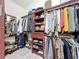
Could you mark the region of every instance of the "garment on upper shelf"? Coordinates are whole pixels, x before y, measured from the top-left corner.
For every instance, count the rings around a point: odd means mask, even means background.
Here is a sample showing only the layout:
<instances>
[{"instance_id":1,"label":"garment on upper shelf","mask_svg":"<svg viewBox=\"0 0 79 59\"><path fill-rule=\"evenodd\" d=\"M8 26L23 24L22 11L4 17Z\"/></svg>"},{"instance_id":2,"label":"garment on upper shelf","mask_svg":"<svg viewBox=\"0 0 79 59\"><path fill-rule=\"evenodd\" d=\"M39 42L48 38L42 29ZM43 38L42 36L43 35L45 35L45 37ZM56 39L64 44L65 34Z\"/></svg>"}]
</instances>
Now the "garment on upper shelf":
<instances>
[{"instance_id":1,"label":"garment on upper shelf","mask_svg":"<svg viewBox=\"0 0 79 59\"><path fill-rule=\"evenodd\" d=\"M28 32L32 32L34 29L34 21L32 13L32 11L29 11L28 14L28 20L27 24L28 22L27 26L27 30Z\"/></svg>"},{"instance_id":2,"label":"garment on upper shelf","mask_svg":"<svg viewBox=\"0 0 79 59\"><path fill-rule=\"evenodd\" d=\"M23 27L23 32L24 30L24 29L26 25L24 24L26 24L26 20L24 18L22 23Z\"/></svg>"},{"instance_id":3,"label":"garment on upper shelf","mask_svg":"<svg viewBox=\"0 0 79 59\"><path fill-rule=\"evenodd\" d=\"M25 20L25 24L24 31L27 31L27 27L28 17L24 18Z\"/></svg>"},{"instance_id":4,"label":"garment on upper shelf","mask_svg":"<svg viewBox=\"0 0 79 59\"><path fill-rule=\"evenodd\" d=\"M24 26L24 19L21 18L18 22L17 27L17 33L19 34L23 32Z\"/></svg>"},{"instance_id":5,"label":"garment on upper shelf","mask_svg":"<svg viewBox=\"0 0 79 59\"><path fill-rule=\"evenodd\" d=\"M59 27L58 29L59 25L59 20L58 22L59 18L58 20L59 9L57 12L57 10L56 10L52 12L52 20L55 22L51 24L53 25L52 28L52 32L56 31L57 33L59 31ZM57 13L58 12L58 15Z\"/></svg>"},{"instance_id":6,"label":"garment on upper shelf","mask_svg":"<svg viewBox=\"0 0 79 59\"><path fill-rule=\"evenodd\" d=\"M52 23L54 26L54 21L52 19L52 14L50 13L46 13L45 16L46 17L45 20L46 18L45 25L45 32L48 33L53 31L54 33L54 27L52 27Z\"/></svg>"},{"instance_id":7,"label":"garment on upper shelf","mask_svg":"<svg viewBox=\"0 0 79 59\"><path fill-rule=\"evenodd\" d=\"M58 32L62 31L60 29L60 10L61 9L57 10L57 22L58 26L57 24L58 28Z\"/></svg>"},{"instance_id":8,"label":"garment on upper shelf","mask_svg":"<svg viewBox=\"0 0 79 59\"><path fill-rule=\"evenodd\" d=\"M75 8L75 35L74 33L76 41L79 43L79 12L78 14L79 10L79 5L76 5Z\"/></svg>"},{"instance_id":9,"label":"garment on upper shelf","mask_svg":"<svg viewBox=\"0 0 79 59\"><path fill-rule=\"evenodd\" d=\"M60 27L61 33L63 31L64 25L64 10L62 8L60 11Z\"/></svg>"},{"instance_id":10,"label":"garment on upper shelf","mask_svg":"<svg viewBox=\"0 0 79 59\"><path fill-rule=\"evenodd\" d=\"M75 8L75 30L78 31L79 31L79 5L76 5Z\"/></svg>"},{"instance_id":11,"label":"garment on upper shelf","mask_svg":"<svg viewBox=\"0 0 79 59\"><path fill-rule=\"evenodd\" d=\"M45 30L46 33L54 32L54 30L58 32L60 30L59 23L59 19L57 18L60 18L57 14L61 13L58 11L60 10L55 10L57 11L53 11L49 13L46 13L46 19L45 17L46 20L45 25L46 23Z\"/></svg>"},{"instance_id":12,"label":"garment on upper shelf","mask_svg":"<svg viewBox=\"0 0 79 59\"><path fill-rule=\"evenodd\" d=\"M72 7L68 7L68 17L69 15L68 24L68 32L74 32L75 30L75 20L74 16L75 18L74 11L74 6L70 6Z\"/></svg>"},{"instance_id":13,"label":"garment on upper shelf","mask_svg":"<svg viewBox=\"0 0 79 59\"><path fill-rule=\"evenodd\" d=\"M68 8L66 8L68 7L64 8L64 31L67 32L68 32Z\"/></svg>"}]
</instances>

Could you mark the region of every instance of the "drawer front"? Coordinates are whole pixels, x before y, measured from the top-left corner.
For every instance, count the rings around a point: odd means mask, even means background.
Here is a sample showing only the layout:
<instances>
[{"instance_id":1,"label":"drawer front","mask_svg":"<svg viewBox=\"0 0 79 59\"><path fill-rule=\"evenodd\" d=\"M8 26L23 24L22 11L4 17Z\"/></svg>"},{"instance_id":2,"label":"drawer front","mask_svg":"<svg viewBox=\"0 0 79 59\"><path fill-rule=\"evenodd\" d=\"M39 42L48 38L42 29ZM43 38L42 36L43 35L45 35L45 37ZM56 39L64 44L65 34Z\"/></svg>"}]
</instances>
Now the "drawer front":
<instances>
[{"instance_id":1,"label":"drawer front","mask_svg":"<svg viewBox=\"0 0 79 59\"><path fill-rule=\"evenodd\" d=\"M44 39L44 33L34 33L36 32L32 33L32 38Z\"/></svg>"}]
</instances>

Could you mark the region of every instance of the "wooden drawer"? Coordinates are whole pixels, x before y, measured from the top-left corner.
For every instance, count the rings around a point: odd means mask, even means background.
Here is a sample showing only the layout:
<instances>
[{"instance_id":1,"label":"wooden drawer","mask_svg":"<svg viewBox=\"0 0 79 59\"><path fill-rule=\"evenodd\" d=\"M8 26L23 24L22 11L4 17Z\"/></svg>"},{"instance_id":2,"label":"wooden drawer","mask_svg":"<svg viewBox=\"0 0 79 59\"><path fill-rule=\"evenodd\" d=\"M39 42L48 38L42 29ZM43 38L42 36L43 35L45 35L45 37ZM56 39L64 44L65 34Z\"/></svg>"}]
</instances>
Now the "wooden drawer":
<instances>
[{"instance_id":1,"label":"wooden drawer","mask_svg":"<svg viewBox=\"0 0 79 59\"><path fill-rule=\"evenodd\" d=\"M44 33L34 32L32 34L32 38L44 39Z\"/></svg>"}]
</instances>

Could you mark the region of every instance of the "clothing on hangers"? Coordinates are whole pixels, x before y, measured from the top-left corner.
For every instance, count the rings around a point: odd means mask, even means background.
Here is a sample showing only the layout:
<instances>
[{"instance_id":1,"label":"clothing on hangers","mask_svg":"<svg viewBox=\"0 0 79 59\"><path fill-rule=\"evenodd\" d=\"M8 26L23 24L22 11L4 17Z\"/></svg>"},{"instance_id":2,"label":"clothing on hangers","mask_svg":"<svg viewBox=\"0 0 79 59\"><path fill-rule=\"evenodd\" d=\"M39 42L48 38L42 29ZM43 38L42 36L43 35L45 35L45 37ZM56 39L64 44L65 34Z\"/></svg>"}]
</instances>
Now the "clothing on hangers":
<instances>
[{"instance_id":1,"label":"clothing on hangers","mask_svg":"<svg viewBox=\"0 0 79 59\"><path fill-rule=\"evenodd\" d=\"M24 18L25 20L25 24L24 31L27 31L27 29L28 17Z\"/></svg>"},{"instance_id":2,"label":"clothing on hangers","mask_svg":"<svg viewBox=\"0 0 79 59\"><path fill-rule=\"evenodd\" d=\"M78 59L79 58L79 54L78 51L79 49L78 48L79 48L79 44L77 42L74 41L74 39L68 39L68 38L64 38L63 36L62 38L55 38L55 37L52 38L52 37L49 39L48 35L47 38L45 39L45 50L44 51L46 52L44 53L46 58L45 59L48 59L48 57L49 55L48 54L49 54L49 51L51 51L50 49L51 49L52 46L52 56L53 56L53 59ZM52 42L52 45L50 45L51 44L50 41ZM51 46L49 47L49 45ZM50 40L51 39L51 40ZM47 43L46 43L47 42Z\"/></svg>"},{"instance_id":3,"label":"clothing on hangers","mask_svg":"<svg viewBox=\"0 0 79 59\"><path fill-rule=\"evenodd\" d=\"M68 8L66 8L68 7L64 8L64 31L67 32L68 32L68 10L67 12Z\"/></svg>"},{"instance_id":4,"label":"clothing on hangers","mask_svg":"<svg viewBox=\"0 0 79 59\"><path fill-rule=\"evenodd\" d=\"M27 30L28 32L32 32L34 29L34 21L32 13L32 11L29 11L28 14L28 19L27 26Z\"/></svg>"},{"instance_id":5,"label":"clothing on hangers","mask_svg":"<svg viewBox=\"0 0 79 59\"><path fill-rule=\"evenodd\" d=\"M79 31L79 16L78 18L79 14L79 5L76 5L75 8L75 21L76 31Z\"/></svg>"},{"instance_id":6,"label":"clothing on hangers","mask_svg":"<svg viewBox=\"0 0 79 59\"><path fill-rule=\"evenodd\" d=\"M23 25L24 18L23 20L22 18L18 21L17 26L17 33L19 34L23 32L24 23Z\"/></svg>"},{"instance_id":7,"label":"clothing on hangers","mask_svg":"<svg viewBox=\"0 0 79 59\"><path fill-rule=\"evenodd\" d=\"M46 17L45 20L46 18L45 25L45 31L46 33L53 32L54 32L54 27L51 25L54 25L54 20L52 18L52 13L46 13L45 16Z\"/></svg>"},{"instance_id":8,"label":"clothing on hangers","mask_svg":"<svg viewBox=\"0 0 79 59\"><path fill-rule=\"evenodd\" d=\"M6 28L5 29L7 33L16 33L17 32L16 21L17 20L11 20L7 22L6 22L5 26Z\"/></svg>"},{"instance_id":9,"label":"clothing on hangers","mask_svg":"<svg viewBox=\"0 0 79 59\"><path fill-rule=\"evenodd\" d=\"M45 25L46 23L45 30L46 33L53 32L56 30L56 31L60 31L60 23L59 25L60 21L61 20L57 19L61 17L56 14L58 13L59 15L60 11L58 10L56 10L49 13L46 13L45 19L46 19ZM58 20L59 20L59 21L58 22Z\"/></svg>"},{"instance_id":10,"label":"clothing on hangers","mask_svg":"<svg viewBox=\"0 0 79 59\"><path fill-rule=\"evenodd\" d=\"M74 33L76 41L79 43L79 17L78 19L79 13L78 14L79 10L79 4L77 5L75 5L75 33Z\"/></svg>"},{"instance_id":11,"label":"clothing on hangers","mask_svg":"<svg viewBox=\"0 0 79 59\"><path fill-rule=\"evenodd\" d=\"M51 37L46 37L45 44L44 55L45 59L53 59L53 48L52 44L53 44Z\"/></svg>"},{"instance_id":12,"label":"clothing on hangers","mask_svg":"<svg viewBox=\"0 0 79 59\"><path fill-rule=\"evenodd\" d=\"M60 29L60 10L61 9L57 10L57 22L58 26L57 24L58 28L58 32L62 31Z\"/></svg>"},{"instance_id":13,"label":"clothing on hangers","mask_svg":"<svg viewBox=\"0 0 79 59\"><path fill-rule=\"evenodd\" d=\"M74 6L70 6L72 7L68 7L68 32L74 32L75 30L75 19L74 16L75 18L74 12L75 8L74 10Z\"/></svg>"},{"instance_id":14,"label":"clothing on hangers","mask_svg":"<svg viewBox=\"0 0 79 59\"><path fill-rule=\"evenodd\" d=\"M64 10L62 9L60 9L60 27L61 33L63 31L64 25Z\"/></svg>"}]
</instances>

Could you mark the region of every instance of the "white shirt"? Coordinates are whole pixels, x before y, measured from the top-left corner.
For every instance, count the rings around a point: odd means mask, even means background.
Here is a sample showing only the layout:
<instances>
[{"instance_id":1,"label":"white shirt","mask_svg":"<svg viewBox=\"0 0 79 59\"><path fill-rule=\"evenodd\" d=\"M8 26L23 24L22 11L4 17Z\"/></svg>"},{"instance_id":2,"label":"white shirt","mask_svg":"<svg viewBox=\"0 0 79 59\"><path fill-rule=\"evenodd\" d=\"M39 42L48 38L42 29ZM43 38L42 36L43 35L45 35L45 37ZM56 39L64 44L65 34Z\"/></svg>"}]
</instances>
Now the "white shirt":
<instances>
[{"instance_id":1,"label":"white shirt","mask_svg":"<svg viewBox=\"0 0 79 59\"><path fill-rule=\"evenodd\" d=\"M19 23L17 27L17 31L18 33L22 33L23 32L22 23L23 19L20 19Z\"/></svg>"}]
</instances>

